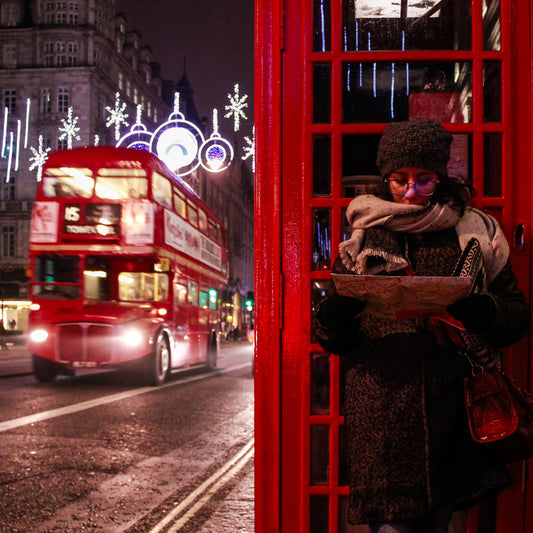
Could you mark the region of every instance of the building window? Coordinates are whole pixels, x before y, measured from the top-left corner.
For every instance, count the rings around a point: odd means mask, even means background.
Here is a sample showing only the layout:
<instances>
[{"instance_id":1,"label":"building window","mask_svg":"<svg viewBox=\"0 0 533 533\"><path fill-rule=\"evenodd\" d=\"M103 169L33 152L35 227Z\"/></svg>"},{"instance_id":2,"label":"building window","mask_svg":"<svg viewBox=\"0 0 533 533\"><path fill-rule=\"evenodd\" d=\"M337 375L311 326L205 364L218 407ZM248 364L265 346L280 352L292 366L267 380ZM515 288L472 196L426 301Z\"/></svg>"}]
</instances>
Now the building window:
<instances>
[{"instance_id":1,"label":"building window","mask_svg":"<svg viewBox=\"0 0 533 533\"><path fill-rule=\"evenodd\" d=\"M69 13L68 15L69 25L77 25L78 23L78 14L76 13Z\"/></svg>"},{"instance_id":2,"label":"building window","mask_svg":"<svg viewBox=\"0 0 533 533\"><path fill-rule=\"evenodd\" d=\"M70 92L69 88L61 87L58 90L58 112L67 112L70 105Z\"/></svg>"},{"instance_id":3,"label":"building window","mask_svg":"<svg viewBox=\"0 0 533 533\"><path fill-rule=\"evenodd\" d=\"M57 144L57 149L60 150L64 150L68 149L68 140L66 139L59 139L58 137Z\"/></svg>"},{"instance_id":4,"label":"building window","mask_svg":"<svg viewBox=\"0 0 533 533\"><path fill-rule=\"evenodd\" d=\"M2 232L1 255L3 257L15 257L15 230L14 226L2 226Z\"/></svg>"},{"instance_id":5,"label":"building window","mask_svg":"<svg viewBox=\"0 0 533 533\"><path fill-rule=\"evenodd\" d=\"M51 90L48 88L42 88L41 90L40 101L40 112L43 113L51 113L52 109L52 103Z\"/></svg>"},{"instance_id":6,"label":"building window","mask_svg":"<svg viewBox=\"0 0 533 533\"><path fill-rule=\"evenodd\" d=\"M133 99L135 104L138 104L138 90L136 86L134 89L133 95Z\"/></svg>"},{"instance_id":7,"label":"building window","mask_svg":"<svg viewBox=\"0 0 533 533\"><path fill-rule=\"evenodd\" d=\"M7 44L3 46L3 64L5 68L13 69L17 67L17 44Z\"/></svg>"},{"instance_id":8,"label":"building window","mask_svg":"<svg viewBox=\"0 0 533 533\"><path fill-rule=\"evenodd\" d=\"M16 113L16 101L17 93L15 89L8 89L4 90L4 108L7 108L9 113L14 114Z\"/></svg>"},{"instance_id":9,"label":"building window","mask_svg":"<svg viewBox=\"0 0 533 533\"><path fill-rule=\"evenodd\" d=\"M78 43L73 42L69 42L71 43L68 43L68 65L70 66L74 66L77 64L78 52Z\"/></svg>"},{"instance_id":10,"label":"building window","mask_svg":"<svg viewBox=\"0 0 533 533\"><path fill-rule=\"evenodd\" d=\"M131 97L131 84L129 80L127 80L126 83L126 93L128 97Z\"/></svg>"},{"instance_id":11,"label":"building window","mask_svg":"<svg viewBox=\"0 0 533 533\"><path fill-rule=\"evenodd\" d=\"M118 86L119 90L123 90L124 82L124 77L122 72L119 72L118 75Z\"/></svg>"},{"instance_id":12,"label":"building window","mask_svg":"<svg viewBox=\"0 0 533 533\"><path fill-rule=\"evenodd\" d=\"M10 27L16 26L19 14L18 5L12 2L7 2L2 7L2 25L7 26L12 26Z\"/></svg>"},{"instance_id":13,"label":"building window","mask_svg":"<svg viewBox=\"0 0 533 533\"><path fill-rule=\"evenodd\" d=\"M6 175L1 179L0 186L0 199L3 201L8 201L15 200L15 178L12 172L10 179L10 181L6 183Z\"/></svg>"}]
</instances>

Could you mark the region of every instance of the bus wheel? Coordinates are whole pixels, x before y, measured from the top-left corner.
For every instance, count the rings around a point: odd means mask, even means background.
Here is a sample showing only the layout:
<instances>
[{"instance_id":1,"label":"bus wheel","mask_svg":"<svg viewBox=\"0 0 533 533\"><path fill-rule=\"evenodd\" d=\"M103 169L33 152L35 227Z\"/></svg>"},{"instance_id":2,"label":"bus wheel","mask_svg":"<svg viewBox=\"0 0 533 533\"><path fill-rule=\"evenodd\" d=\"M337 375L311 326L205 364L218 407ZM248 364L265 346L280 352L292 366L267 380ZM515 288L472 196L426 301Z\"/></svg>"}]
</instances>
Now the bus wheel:
<instances>
[{"instance_id":1,"label":"bus wheel","mask_svg":"<svg viewBox=\"0 0 533 533\"><path fill-rule=\"evenodd\" d=\"M168 341L164 335L159 335L155 344L153 352L148 358L148 380L151 385L157 386L162 384L165 380L170 364L170 353Z\"/></svg>"},{"instance_id":2,"label":"bus wheel","mask_svg":"<svg viewBox=\"0 0 533 533\"><path fill-rule=\"evenodd\" d=\"M213 334L209 340L208 344L207 363L207 367L210 369L215 369L217 364L218 350L216 335L217 334Z\"/></svg>"},{"instance_id":3,"label":"bus wheel","mask_svg":"<svg viewBox=\"0 0 533 533\"><path fill-rule=\"evenodd\" d=\"M43 358L33 354L32 356L33 368L37 381L44 383L48 383L53 382L57 374L57 368L55 363L45 358Z\"/></svg>"}]
</instances>

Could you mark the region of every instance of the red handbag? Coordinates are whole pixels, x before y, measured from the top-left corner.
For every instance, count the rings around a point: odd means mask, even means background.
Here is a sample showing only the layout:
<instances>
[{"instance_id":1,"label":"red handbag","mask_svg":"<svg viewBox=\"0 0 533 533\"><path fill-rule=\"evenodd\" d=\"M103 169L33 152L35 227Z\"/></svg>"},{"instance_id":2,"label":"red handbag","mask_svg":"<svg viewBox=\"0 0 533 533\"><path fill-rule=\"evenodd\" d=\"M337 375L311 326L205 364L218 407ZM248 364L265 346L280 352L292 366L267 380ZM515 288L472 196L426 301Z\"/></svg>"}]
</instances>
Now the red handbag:
<instances>
[{"instance_id":1,"label":"red handbag","mask_svg":"<svg viewBox=\"0 0 533 533\"><path fill-rule=\"evenodd\" d=\"M480 365L472 364L472 377L464 378L465 405L472 438L478 443L486 444L498 452L507 463L523 460L533 456L533 403L527 393L516 386L510 378L496 368L485 368Z\"/></svg>"}]
</instances>

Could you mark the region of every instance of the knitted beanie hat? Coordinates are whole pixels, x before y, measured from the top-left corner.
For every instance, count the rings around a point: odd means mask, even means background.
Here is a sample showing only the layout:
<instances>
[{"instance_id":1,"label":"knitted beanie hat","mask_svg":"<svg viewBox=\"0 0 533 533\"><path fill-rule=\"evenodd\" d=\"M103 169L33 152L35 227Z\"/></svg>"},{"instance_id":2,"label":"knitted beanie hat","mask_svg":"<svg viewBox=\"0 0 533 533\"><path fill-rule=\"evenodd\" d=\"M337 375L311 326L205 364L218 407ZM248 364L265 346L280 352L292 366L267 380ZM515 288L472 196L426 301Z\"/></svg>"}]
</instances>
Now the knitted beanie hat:
<instances>
[{"instance_id":1,"label":"knitted beanie hat","mask_svg":"<svg viewBox=\"0 0 533 533\"><path fill-rule=\"evenodd\" d=\"M443 177L447 176L447 164L450 157L450 147L453 137L439 123L426 119L415 119L408 121L391 123L385 130L378 146L377 165L382 177L386 176L396 169L409 166L423 168L436 172Z\"/></svg>"}]
</instances>

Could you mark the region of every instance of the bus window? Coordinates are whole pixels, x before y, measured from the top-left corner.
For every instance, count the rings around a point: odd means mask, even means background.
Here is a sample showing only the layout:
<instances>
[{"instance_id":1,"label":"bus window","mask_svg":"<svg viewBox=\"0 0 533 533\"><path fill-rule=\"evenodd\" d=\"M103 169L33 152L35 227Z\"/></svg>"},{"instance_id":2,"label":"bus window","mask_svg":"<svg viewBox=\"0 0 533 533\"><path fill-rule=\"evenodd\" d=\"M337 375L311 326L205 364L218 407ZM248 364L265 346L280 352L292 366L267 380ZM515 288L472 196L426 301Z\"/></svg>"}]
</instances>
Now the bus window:
<instances>
[{"instance_id":1,"label":"bus window","mask_svg":"<svg viewBox=\"0 0 533 533\"><path fill-rule=\"evenodd\" d=\"M83 274L84 284L84 298L103 301L110 299L108 293L108 277L107 273L109 270L108 260L94 256L88 256Z\"/></svg>"},{"instance_id":2,"label":"bus window","mask_svg":"<svg viewBox=\"0 0 533 533\"><path fill-rule=\"evenodd\" d=\"M209 236L213 241L217 242L218 240L218 231L217 226L213 221L209 220Z\"/></svg>"},{"instance_id":3,"label":"bus window","mask_svg":"<svg viewBox=\"0 0 533 533\"><path fill-rule=\"evenodd\" d=\"M98 197L106 199L126 199L147 198L147 193L148 183L146 178L138 177L127 177L105 176L99 175L96 180L95 192Z\"/></svg>"},{"instance_id":4,"label":"bus window","mask_svg":"<svg viewBox=\"0 0 533 533\"><path fill-rule=\"evenodd\" d=\"M172 209L172 189L171 182L163 176L154 171L153 175L152 186L152 193L154 200Z\"/></svg>"},{"instance_id":5,"label":"bus window","mask_svg":"<svg viewBox=\"0 0 533 533\"><path fill-rule=\"evenodd\" d=\"M212 310L217 310L218 306L218 291L215 289L209 289L209 309Z\"/></svg>"},{"instance_id":6,"label":"bus window","mask_svg":"<svg viewBox=\"0 0 533 533\"><path fill-rule=\"evenodd\" d=\"M185 197L181 192L176 189L174 189L174 208L177 214L181 216L182 218L186 218L186 206Z\"/></svg>"},{"instance_id":7,"label":"bus window","mask_svg":"<svg viewBox=\"0 0 533 533\"><path fill-rule=\"evenodd\" d=\"M181 304L185 304L187 301L187 290L186 281L184 280L180 280L179 282L175 284L174 297L175 302Z\"/></svg>"},{"instance_id":8,"label":"bus window","mask_svg":"<svg viewBox=\"0 0 533 533\"><path fill-rule=\"evenodd\" d=\"M47 197L78 197L89 198L93 195L94 185L94 181L91 169L62 167L57 169L51 168L47 169L46 175L43 180L43 194Z\"/></svg>"},{"instance_id":9,"label":"bus window","mask_svg":"<svg viewBox=\"0 0 533 533\"><path fill-rule=\"evenodd\" d=\"M205 212L201 209L198 210L198 215L199 227L200 231L206 234L208 233L207 222L207 217Z\"/></svg>"},{"instance_id":10,"label":"bus window","mask_svg":"<svg viewBox=\"0 0 533 533\"><path fill-rule=\"evenodd\" d=\"M198 213L196 207L189 201L187 201L187 214L189 222L195 227L198 227Z\"/></svg>"},{"instance_id":11,"label":"bus window","mask_svg":"<svg viewBox=\"0 0 533 533\"><path fill-rule=\"evenodd\" d=\"M166 274L137 272L121 272L119 275L119 299L125 301L161 301L167 297L168 293L168 277Z\"/></svg>"},{"instance_id":12,"label":"bus window","mask_svg":"<svg viewBox=\"0 0 533 533\"><path fill-rule=\"evenodd\" d=\"M194 281L189 281L188 284L188 303L194 305L198 305L198 283Z\"/></svg>"},{"instance_id":13,"label":"bus window","mask_svg":"<svg viewBox=\"0 0 533 533\"><path fill-rule=\"evenodd\" d=\"M169 288L168 277L166 274L155 274L155 293L154 295L155 301L166 301L168 297Z\"/></svg>"},{"instance_id":14,"label":"bus window","mask_svg":"<svg viewBox=\"0 0 533 533\"><path fill-rule=\"evenodd\" d=\"M207 309L208 307L208 295L207 291L203 290L202 289L199 293L199 306L204 309Z\"/></svg>"},{"instance_id":15,"label":"bus window","mask_svg":"<svg viewBox=\"0 0 533 533\"><path fill-rule=\"evenodd\" d=\"M35 281L43 283L79 283L80 258L76 256L41 255L36 257L35 266Z\"/></svg>"}]
</instances>

